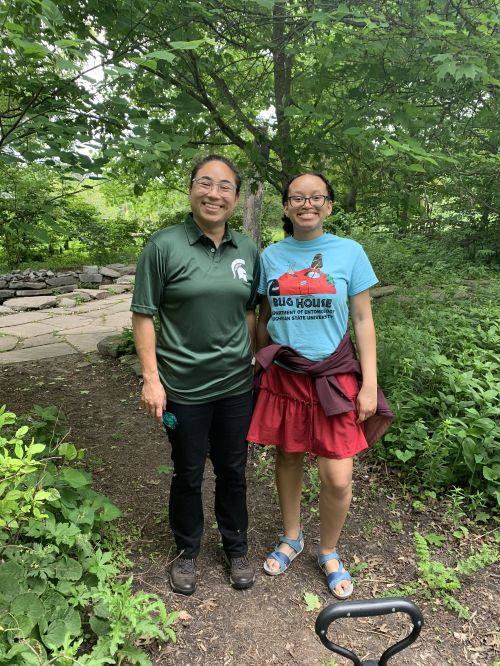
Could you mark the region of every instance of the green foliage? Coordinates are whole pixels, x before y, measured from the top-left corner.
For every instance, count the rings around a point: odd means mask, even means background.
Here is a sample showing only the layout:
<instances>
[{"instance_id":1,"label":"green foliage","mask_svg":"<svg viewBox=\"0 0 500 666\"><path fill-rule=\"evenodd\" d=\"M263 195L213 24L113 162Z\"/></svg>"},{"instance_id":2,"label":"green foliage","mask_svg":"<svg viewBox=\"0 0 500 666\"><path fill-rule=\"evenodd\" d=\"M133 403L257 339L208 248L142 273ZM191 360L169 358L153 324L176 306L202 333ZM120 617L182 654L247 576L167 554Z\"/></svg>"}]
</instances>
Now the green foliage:
<instances>
[{"instance_id":1,"label":"green foliage","mask_svg":"<svg viewBox=\"0 0 500 666\"><path fill-rule=\"evenodd\" d=\"M0 663L23 666L51 661L62 664L71 663L77 658L79 663L89 665L122 663L126 659L133 664L150 664L149 660L138 644L138 639L147 636L175 640L171 625L177 615L167 613L163 604L155 595L131 592L132 579L123 584L114 579L118 571L116 562L125 558L110 550L100 536L103 527L121 515L112 502L92 489L90 474L68 463L81 459L82 455L74 445L64 440L67 430L65 417L54 407L37 407L22 425L4 406L0 410L0 593ZM84 644L86 618L90 614L90 641Z\"/></svg>"},{"instance_id":2,"label":"green foliage","mask_svg":"<svg viewBox=\"0 0 500 666\"><path fill-rule=\"evenodd\" d=\"M408 478L419 479L436 492L454 486L463 488L469 497L481 491L495 504L500 503L500 453L497 444L500 438L500 429L498 424L500 385L498 381L498 350L500 342L499 310L495 296L497 282L493 276L483 289L475 283L470 293L457 285L450 274L447 287L441 286L447 278L443 275L429 290L417 287L374 306L378 340L379 380L393 408L395 419L382 444L378 444L374 449L377 456L403 469Z\"/></svg>"},{"instance_id":3,"label":"green foliage","mask_svg":"<svg viewBox=\"0 0 500 666\"><path fill-rule=\"evenodd\" d=\"M136 350L135 349L135 342L132 328L129 327L125 327L120 334L120 339L118 347L119 354L134 354Z\"/></svg>"},{"instance_id":4,"label":"green foliage","mask_svg":"<svg viewBox=\"0 0 500 666\"><path fill-rule=\"evenodd\" d=\"M98 171L110 165L127 176L136 195L148 189L148 182L181 189L182 177L194 156L219 149L238 160L247 176L279 187L288 176L304 168L325 169L337 185L339 206L349 215L359 210L376 225L390 220L390 228L403 232L453 228L476 256L493 259L498 251L483 241L494 238L498 223L498 131L496 123L499 51L497 35L497 7L494 0L477 3L465 0L456 12L446 0L374 4L368 0L352 3L225 2L223 9L215 0L177 5L161 0L152 5L146 0L118 4L53 0L11 0L0 8L2 49L0 56L0 158L5 164L40 161L57 168L70 165L72 172ZM146 216L135 217L142 228Z\"/></svg>"},{"instance_id":5,"label":"green foliage","mask_svg":"<svg viewBox=\"0 0 500 666\"><path fill-rule=\"evenodd\" d=\"M470 611L455 598L454 591L461 589L460 575L471 575L487 566L496 563L500 558L500 550L496 545L483 544L480 549L465 559L459 560L454 568L450 567L437 560L432 559L428 543L432 541L431 535L423 536L416 530L414 535L417 569L418 575L417 579L396 590L390 588L384 596L403 595L411 595L419 592L429 599L437 597L441 599L445 606L456 613L459 618L470 619Z\"/></svg>"},{"instance_id":6,"label":"green foliage","mask_svg":"<svg viewBox=\"0 0 500 666\"><path fill-rule=\"evenodd\" d=\"M318 596L316 594L308 592L303 592L303 598L305 605L305 611L310 612L317 611L321 606Z\"/></svg>"},{"instance_id":7,"label":"green foliage","mask_svg":"<svg viewBox=\"0 0 500 666\"><path fill-rule=\"evenodd\" d=\"M62 261L68 265L85 263L85 256L72 261L67 254L71 247L72 252L77 246L98 263L103 263L132 248L137 255L136 239L137 225L135 220L120 217L106 220L100 218L95 207L84 201L78 194L87 186L69 175L58 173L53 169L39 165L4 165L0 163L0 251L9 267L18 266L27 262L44 261L44 268L49 263L53 265Z\"/></svg>"}]
</instances>

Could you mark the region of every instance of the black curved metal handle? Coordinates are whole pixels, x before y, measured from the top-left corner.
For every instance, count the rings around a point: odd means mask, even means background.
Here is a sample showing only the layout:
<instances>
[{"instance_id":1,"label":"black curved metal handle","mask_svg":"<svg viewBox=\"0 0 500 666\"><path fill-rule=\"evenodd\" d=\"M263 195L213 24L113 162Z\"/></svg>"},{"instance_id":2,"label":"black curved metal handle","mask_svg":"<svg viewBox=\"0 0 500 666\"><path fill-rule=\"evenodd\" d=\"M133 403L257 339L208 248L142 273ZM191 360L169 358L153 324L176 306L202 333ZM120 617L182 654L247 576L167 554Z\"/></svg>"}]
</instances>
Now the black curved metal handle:
<instances>
[{"instance_id":1,"label":"black curved metal handle","mask_svg":"<svg viewBox=\"0 0 500 666\"><path fill-rule=\"evenodd\" d=\"M351 660L355 666L363 666L362 662L353 652L334 643L327 638L327 632L331 623L339 618L366 617L385 615L400 612L408 614L413 622L413 628L410 634L390 647L383 653L378 662L379 666L386 666L390 658L413 643L419 635L424 622L423 616L420 610L414 603L407 599L399 597L390 598L340 602L332 604L321 611L316 620L315 631L324 645L330 650Z\"/></svg>"}]
</instances>

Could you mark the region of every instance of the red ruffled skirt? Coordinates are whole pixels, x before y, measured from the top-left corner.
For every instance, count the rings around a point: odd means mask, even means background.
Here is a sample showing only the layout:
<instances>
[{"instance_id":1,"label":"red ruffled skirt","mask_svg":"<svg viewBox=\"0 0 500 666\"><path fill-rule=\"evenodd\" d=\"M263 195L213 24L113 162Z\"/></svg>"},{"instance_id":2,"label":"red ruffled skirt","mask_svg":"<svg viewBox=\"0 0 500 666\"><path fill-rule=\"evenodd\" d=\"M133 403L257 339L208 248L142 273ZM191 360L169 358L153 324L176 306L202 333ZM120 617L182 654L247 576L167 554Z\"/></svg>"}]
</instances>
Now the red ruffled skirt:
<instances>
[{"instance_id":1,"label":"red ruffled skirt","mask_svg":"<svg viewBox=\"0 0 500 666\"><path fill-rule=\"evenodd\" d=\"M364 425L356 423L357 415L356 410L338 415L326 416L319 401L314 385L314 380L308 375L287 370L274 364L262 374L259 392L247 437L249 441L264 445L278 445L286 452L295 453L307 453L324 457L339 459L352 457L368 447L364 432ZM355 403L359 388L355 374L340 374L335 376L344 393Z\"/></svg>"}]
</instances>

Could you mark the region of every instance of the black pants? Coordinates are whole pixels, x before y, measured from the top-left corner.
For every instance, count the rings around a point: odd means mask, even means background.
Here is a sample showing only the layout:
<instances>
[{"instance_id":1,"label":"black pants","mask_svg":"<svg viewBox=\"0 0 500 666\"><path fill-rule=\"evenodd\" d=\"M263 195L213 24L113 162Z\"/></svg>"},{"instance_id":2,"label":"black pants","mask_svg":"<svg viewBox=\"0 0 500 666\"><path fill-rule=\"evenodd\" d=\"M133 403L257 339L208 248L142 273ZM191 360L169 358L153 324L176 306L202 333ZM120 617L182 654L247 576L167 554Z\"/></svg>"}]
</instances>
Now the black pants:
<instances>
[{"instance_id":1,"label":"black pants","mask_svg":"<svg viewBox=\"0 0 500 666\"><path fill-rule=\"evenodd\" d=\"M178 424L176 428L168 431L172 451L171 455L174 467L170 492L169 511L170 526L174 534L178 552L187 558L194 558L198 555L204 522L201 489L206 459L209 454L215 473L215 515L222 539L223 548L228 556L237 557L247 554L247 536L248 516L246 502L246 483L245 472L247 456L246 436L251 416L252 404L252 393L247 393L206 403L193 405L183 404L168 401L167 409L177 417Z\"/></svg>"}]
</instances>

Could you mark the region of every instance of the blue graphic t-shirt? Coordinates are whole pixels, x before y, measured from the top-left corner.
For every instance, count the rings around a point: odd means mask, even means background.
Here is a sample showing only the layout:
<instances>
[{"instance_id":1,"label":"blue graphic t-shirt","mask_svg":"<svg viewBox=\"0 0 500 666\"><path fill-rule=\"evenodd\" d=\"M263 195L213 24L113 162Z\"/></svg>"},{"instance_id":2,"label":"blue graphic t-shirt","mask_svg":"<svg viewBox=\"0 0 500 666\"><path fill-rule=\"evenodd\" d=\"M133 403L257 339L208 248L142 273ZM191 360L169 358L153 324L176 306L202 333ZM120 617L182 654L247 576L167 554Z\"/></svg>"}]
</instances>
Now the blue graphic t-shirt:
<instances>
[{"instance_id":1,"label":"blue graphic t-shirt","mask_svg":"<svg viewBox=\"0 0 500 666\"><path fill-rule=\"evenodd\" d=\"M261 256L261 277L258 291L269 299L271 314L267 329L273 342L291 346L303 356L314 361L322 360L334 352L345 334L348 324L348 298L369 288L379 282L361 245L355 241L326 233L316 239L301 241L289 237L266 248Z\"/></svg>"}]
</instances>

